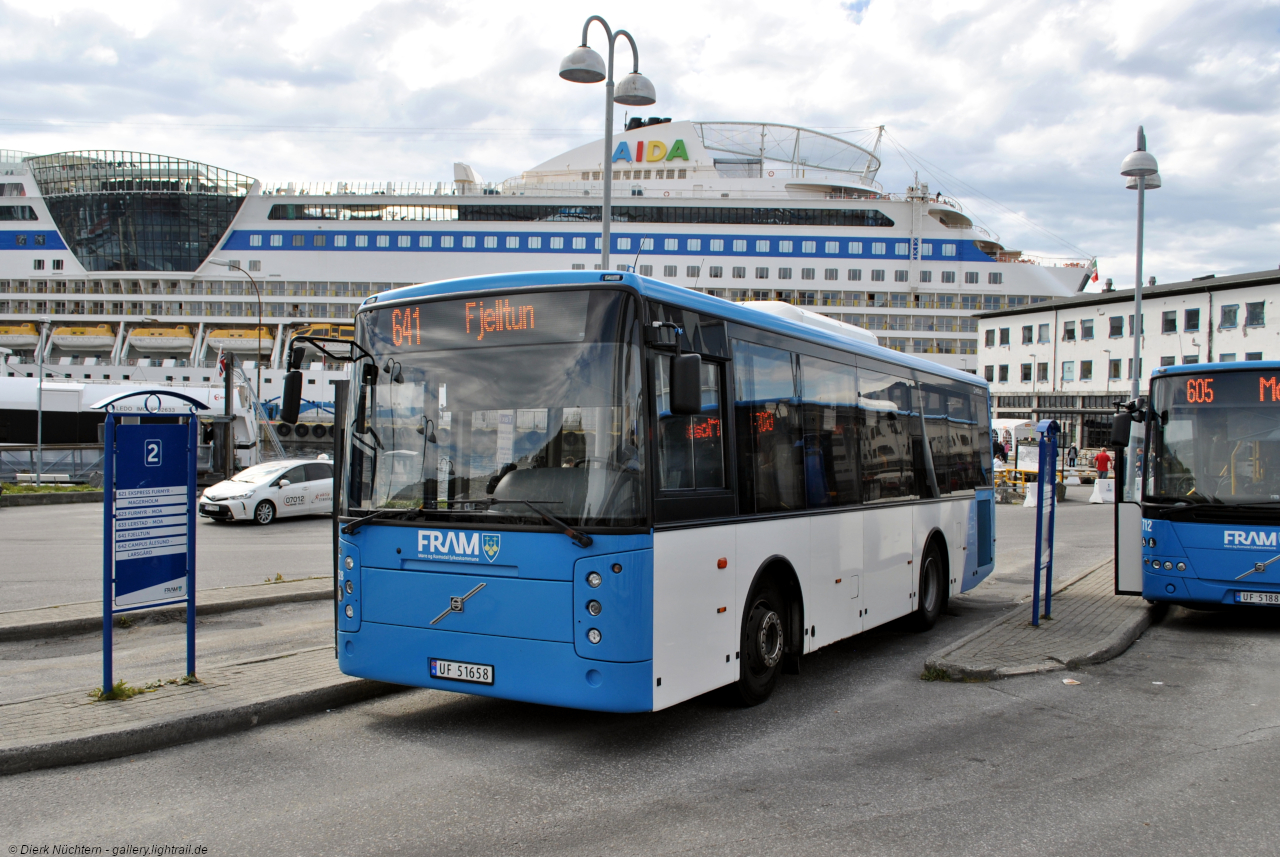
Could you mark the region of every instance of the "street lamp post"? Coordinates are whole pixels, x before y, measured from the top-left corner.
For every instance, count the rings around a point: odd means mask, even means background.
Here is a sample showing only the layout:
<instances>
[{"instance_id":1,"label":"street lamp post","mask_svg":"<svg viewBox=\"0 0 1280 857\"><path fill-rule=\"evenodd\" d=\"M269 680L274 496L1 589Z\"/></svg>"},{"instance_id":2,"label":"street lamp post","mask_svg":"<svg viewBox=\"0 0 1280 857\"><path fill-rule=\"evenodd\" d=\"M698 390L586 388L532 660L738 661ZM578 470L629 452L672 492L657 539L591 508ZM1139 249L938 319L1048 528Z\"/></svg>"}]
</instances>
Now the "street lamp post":
<instances>
[{"instance_id":1,"label":"street lamp post","mask_svg":"<svg viewBox=\"0 0 1280 857\"><path fill-rule=\"evenodd\" d=\"M48 328L51 319L45 317L40 318L41 332L37 346L37 433L36 484L39 488L42 484L43 446L42 440L43 418L42 400L44 369L44 359L45 347L49 333Z\"/></svg>"},{"instance_id":2,"label":"street lamp post","mask_svg":"<svg viewBox=\"0 0 1280 857\"><path fill-rule=\"evenodd\" d=\"M1160 186L1157 161L1146 149L1146 140L1144 131L1141 125L1137 133L1137 148L1124 159L1121 166L1121 175L1136 179L1137 203L1136 263L1133 332L1134 341L1131 395L1134 402L1139 398L1141 391L1141 347L1144 330L1142 320L1142 279L1145 194L1151 176L1156 178L1151 185L1153 189ZM1127 450L1125 469L1125 499L1131 501L1135 499L1134 482L1137 442L1131 434Z\"/></svg>"},{"instance_id":3,"label":"street lamp post","mask_svg":"<svg viewBox=\"0 0 1280 857\"><path fill-rule=\"evenodd\" d=\"M584 24L581 44L561 61L559 77L572 82L589 83L606 82L604 156L601 173L604 183L602 210L602 243L601 248L602 270L609 270L610 232L612 205L613 106L616 103L632 106L648 106L657 102L653 84L639 72L638 51L635 41L629 32L622 30L614 32L602 16L592 15ZM613 74L616 39L623 35L630 44L633 56L633 71L615 88ZM588 30L592 22L599 22L605 31L608 42L608 64L587 43Z\"/></svg>"},{"instance_id":4,"label":"street lamp post","mask_svg":"<svg viewBox=\"0 0 1280 857\"><path fill-rule=\"evenodd\" d=\"M210 258L208 263L234 270L238 270L249 278L257 296L258 318L256 333L257 341L257 351L255 365L257 376L255 397L261 402L261 357L262 307L262 299L260 289L252 275L237 264L222 259Z\"/></svg>"}]
</instances>

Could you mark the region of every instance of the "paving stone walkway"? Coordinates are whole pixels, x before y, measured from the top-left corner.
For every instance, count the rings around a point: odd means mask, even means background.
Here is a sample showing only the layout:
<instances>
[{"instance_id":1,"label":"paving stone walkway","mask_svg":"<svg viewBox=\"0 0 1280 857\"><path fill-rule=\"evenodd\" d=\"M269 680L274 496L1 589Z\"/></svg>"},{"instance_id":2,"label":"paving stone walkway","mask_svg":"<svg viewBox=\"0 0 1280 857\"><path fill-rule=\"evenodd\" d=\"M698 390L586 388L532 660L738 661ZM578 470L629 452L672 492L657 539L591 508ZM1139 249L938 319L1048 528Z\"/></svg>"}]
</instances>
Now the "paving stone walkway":
<instances>
[{"instance_id":1,"label":"paving stone walkway","mask_svg":"<svg viewBox=\"0 0 1280 857\"><path fill-rule=\"evenodd\" d=\"M398 686L349 677L340 673L331 645L211 668L199 673L200 682L186 685L168 684L125 700L97 702L83 689L0 705L0 774L95 761L144 752L352 703L399 690Z\"/></svg>"},{"instance_id":2,"label":"paving stone walkway","mask_svg":"<svg viewBox=\"0 0 1280 857\"><path fill-rule=\"evenodd\" d=\"M1159 616L1158 609L1139 597L1114 595L1113 562L1109 560L1053 594L1053 619L1042 619L1039 627L1031 625L1031 603L1027 601L999 619L930 656L925 662L925 676L945 674L952 680L988 680L1030 673L1067 669L1108 660L1122 653Z\"/></svg>"}]
</instances>

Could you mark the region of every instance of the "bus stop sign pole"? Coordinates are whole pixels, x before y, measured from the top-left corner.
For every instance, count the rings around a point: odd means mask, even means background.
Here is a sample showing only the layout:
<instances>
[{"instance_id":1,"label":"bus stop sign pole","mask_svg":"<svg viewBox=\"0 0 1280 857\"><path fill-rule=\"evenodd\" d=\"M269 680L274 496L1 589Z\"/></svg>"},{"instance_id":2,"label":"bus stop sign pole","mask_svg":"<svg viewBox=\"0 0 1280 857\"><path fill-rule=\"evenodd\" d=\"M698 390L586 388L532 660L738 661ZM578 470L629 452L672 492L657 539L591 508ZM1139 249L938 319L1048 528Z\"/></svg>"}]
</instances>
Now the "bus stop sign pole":
<instances>
[{"instance_id":1,"label":"bus stop sign pole","mask_svg":"<svg viewBox=\"0 0 1280 857\"><path fill-rule=\"evenodd\" d=\"M113 686L113 616L142 608L185 603L187 610L187 676L195 675L195 518L198 430L196 410L208 408L202 402L172 390L141 390L110 398L92 406L106 412L104 423L103 624L103 694L111 693ZM141 396L141 407L120 407L118 402ZM175 406L165 399L186 402Z\"/></svg>"},{"instance_id":2,"label":"bus stop sign pole","mask_svg":"<svg viewBox=\"0 0 1280 857\"><path fill-rule=\"evenodd\" d=\"M1033 612L1031 624L1038 627L1042 618L1051 619L1054 528L1056 504L1056 475L1060 426L1056 420L1041 420L1035 428L1039 438L1039 456L1036 489L1036 525L1033 582ZM1044 577L1044 612L1042 617L1040 611L1040 597L1042 570Z\"/></svg>"}]
</instances>

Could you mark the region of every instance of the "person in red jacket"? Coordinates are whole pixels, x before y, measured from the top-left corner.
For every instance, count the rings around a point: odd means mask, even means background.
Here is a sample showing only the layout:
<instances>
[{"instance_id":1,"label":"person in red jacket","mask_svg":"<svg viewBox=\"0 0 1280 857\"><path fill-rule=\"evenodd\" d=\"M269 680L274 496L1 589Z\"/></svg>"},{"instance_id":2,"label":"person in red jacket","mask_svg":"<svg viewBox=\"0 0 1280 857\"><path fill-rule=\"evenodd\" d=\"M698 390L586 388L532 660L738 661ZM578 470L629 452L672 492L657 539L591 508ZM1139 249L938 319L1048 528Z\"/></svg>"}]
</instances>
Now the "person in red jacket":
<instances>
[{"instance_id":1,"label":"person in red jacket","mask_svg":"<svg viewBox=\"0 0 1280 857\"><path fill-rule=\"evenodd\" d=\"M1095 465L1097 469L1098 479L1107 479L1112 461L1111 457L1105 449L1100 450L1095 459Z\"/></svg>"}]
</instances>

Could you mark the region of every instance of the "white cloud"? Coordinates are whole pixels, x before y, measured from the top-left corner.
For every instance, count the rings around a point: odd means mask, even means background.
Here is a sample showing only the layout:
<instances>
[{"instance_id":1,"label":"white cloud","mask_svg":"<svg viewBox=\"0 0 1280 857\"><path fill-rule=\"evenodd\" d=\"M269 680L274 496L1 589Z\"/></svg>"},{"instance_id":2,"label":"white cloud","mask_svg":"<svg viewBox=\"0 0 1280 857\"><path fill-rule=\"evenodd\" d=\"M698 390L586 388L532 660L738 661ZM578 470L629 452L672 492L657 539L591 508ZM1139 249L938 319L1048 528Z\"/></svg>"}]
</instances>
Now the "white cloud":
<instances>
[{"instance_id":1,"label":"white cloud","mask_svg":"<svg viewBox=\"0 0 1280 857\"><path fill-rule=\"evenodd\" d=\"M885 123L896 142L1099 259L1104 274L1127 286L1133 271L1134 198L1116 172L1143 122L1165 183L1148 197L1147 269L1162 280L1273 267L1280 210L1280 42L1274 4L1265 0L1139 0L1045 4L1036 0L926 0L909 4L881 1L693 4L653 0L643 6L603 4L612 24L629 28L639 43L643 70L657 84L660 102L645 114L708 119L761 119L827 129L862 129ZM41 4L0 3L2 146L35 151L112 147L180 154L271 180L449 180L453 160L466 160L488 177L505 177L599 135L603 89L564 83L554 72L597 5L346 0L340 2L96 2L49 0ZM1015 217L936 174L930 185L956 194L1012 247L1056 256L1070 252ZM887 144L880 178L889 190L902 190L912 171ZM631 52L619 44L618 68L628 70Z\"/></svg>"}]
</instances>

